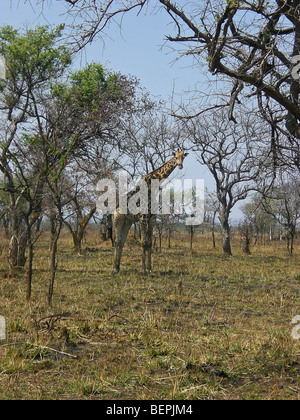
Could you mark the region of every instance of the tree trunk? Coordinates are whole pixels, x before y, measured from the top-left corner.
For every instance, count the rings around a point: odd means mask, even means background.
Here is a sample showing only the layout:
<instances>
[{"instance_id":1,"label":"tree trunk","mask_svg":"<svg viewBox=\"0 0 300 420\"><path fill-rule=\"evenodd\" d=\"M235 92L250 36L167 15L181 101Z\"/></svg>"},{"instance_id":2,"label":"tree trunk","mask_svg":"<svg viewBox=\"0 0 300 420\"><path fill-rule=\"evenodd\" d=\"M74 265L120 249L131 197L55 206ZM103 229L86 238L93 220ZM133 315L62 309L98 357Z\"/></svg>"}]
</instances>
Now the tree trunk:
<instances>
[{"instance_id":1,"label":"tree trunk","mask_svg":"<svg viewBox=\"0 0 300 420\"><path fill-rule=\"evenodd\" d=\"M6 216L5 214L3 218L2 221L3 219L3 224L5 232L5 237L8 238L9 238L9 219L7 213Z\"/></svg>"},{"instance_id":2,"label":"tree trunk","mask_svg":"<svg viewBox=\"0 0 300 420\"><path fill-rule=\"evenodd\" d=\"M287 238L288 241L287 244L288 251L291 257L293 254L294 246L294 242L296 230L297 229L293 227L295 226L291 226L288 233Z\"/></svg>"},{"instance_id":3,"label":"tree trunk","mask_svg":"<svg viewBox=\"0 0 300 420\"><path fill-rule=\"evenodd\" d=\"M300 137L300 125L295 115L289 112L287 116L286 122L286 126L289 132L293 135L299 139ZM299 104L300 86L299 79L297 78L292 80L290 93L292 99L295 104ZM294 58L300 54L300 24L299 19L295 26L295 39L293 53Z\"/></svg>"},{"instance_id":4,"label":"tree trunk","mask_svg":"<svg viewBox=\"0 0 300 420\"><path fill-rule=\"evenodd\" d=\"M53 238L55 237L56 229L56 217L55 215L51 215L50 218L50 232L51 236L50 245L50 252L51 254L53 243L52 237Z\"/></svg>"},{"instance_id":5,"label":"tree trunk","mask_svg":"<svg viewBox=\"0 0 300 420\"><path fill-rule=\"evenodd\" d=\"M190 248L192 251L193 247L193 241L194 231L194 227L192 224L190 227Z\"/></svg>"},{"instance_id":6,"label":"tree trunk","mask_svg":"<svg viewBox=\"0 0 300 420\"><path fill-rule=\"evenodd\" d=\"M213 246L214 250L216 248L215 233L215 213L214 215L212 225L212 236Z\"/></svg>"},{"instance_id":7,"label":"tree trunk","mask_svg":"<svg viewBox=\"0 0 300 420\"><path fill-rule=\"evenodd\" d=\"M228 220L224 220L222 224L222 243L224 254L232 256L231 244L230 229L230 228Z\"/></svg>"},{"instance_id":8,"label":"tree trunk","mask_svg":"<svg viewBox=\"0 0 300 420\"><path fill-rule=\"evenodd\" d=\"M231 244L230 229L229 220L229 216L230 212L225 204L224 206L223 204L222 209L220 215L220 220L222 228L222 242L223 250L224 254L232 256Z\"/></svg>"},{"instance_id":9,"label":"tree trunk","mask_svg":"<svg viewBox=\"0 0 300 420\"><path fill-rule=\"evenodd\" d=\"M10 270L15 270L13 269L17 267L18 255L18 240L16 236L14 234L11 238L9 245L8 254L8 259Z\"/></svg>"},{"instance_id":10,"label":"tree trunk","mask_svg":"<svg viewBox=\"0 0 300 420\"><path fill-rule=\"evenodd\" d=\"M18 257L17 264L18 262L18 267L24 267L26 263L26 257L27 239L27 233L25 230L21 235L19 240Z\"/></svg>"},{"instance_id":11,"label":"tree trunk","mask_svg":"<svg viewBox=\"0 0 300 420\"><path fill-rule=\"evenodd\" d=\"M163 252L162 251L162 229L159 229L158 233L159 239L159 253Z\"/></svg>"},{"instance_id":12,"label":"tree trunk","mask_svg":"<svg viewBox=\"0 0 300 420\"><path fill-rule=\"evenodd\" d=\"M31 237L31 234L30 237L28 239L28 261L27 280L27 289L26 298L27 302L29 302L31 298L32 285L33 265L33 259L34 255L33 250L33 245Z\"/></svg>"},{"instance_id":13,"label":"tree trunk","mask_svg":"<svg viewBox=\"0 0 300 420\"><path fill-rule=\"evenodd\" d=\"M212 236L213 248L215 249L216 248L215 233L214 228L212 231Z\"/></svg>"},{"instance_id":14,"label":"tree trunk","mask_svg":"<svg viewBox=\"0 0 300 420\"><path fill-rule=\"evenodd\" d=\"M168 232L168 249L171 249L171 229L169 229Z\"/></svg>"},{"instance_id":15,"label":"tree trunk","mask_svg":"<svg viewBox=\"0 0 300 420\"><path fill-rule=\"evenodd\" d=\"M51 238L51 244L50 265L50 273L51 277L50 277L48 293L48 303L49 307L52 307L52 303L54 287L55 277L56 277L57 265L56 257L57 253L57 246L62 226L62 222L61 220L57 222L54 217L52 221Z\"/></svg>"},{"instance_id":16,"label":"tree trunk","mask_svg":"<svg viewBox=\"0 0 300 420\"><path fill-rule=\"evenodd\" d=\"M78 203L76 201L78 213L77 211L78 218L78 222L79 222L77 227L75 231L74 229L73 231L72 224L65 221L65 223L72 235L75 252L76 250L79 254L81 254L82 248L82 241L84 236L85 230L87 227L90 220L93 216L96 210L96 207L92 208L92 209L84 218L79 207Z\"/></svg>"},{"instance_id":17,"label":"tree trunk","mask_svg":"<svg viewBox=\"0 0 300 420\"><path fill-rule=\"evenodd\" d=\"M290 253L291 257L293 255L294 245L294 235L291 235L290 246Z\"/></svg>"},{"instance_id":18,"label":"tree trunk","mask_svg":"<svg viewBox=\"0 0 300 420\"><path fill-rule=\"evenodd\" d=\"M10 268L13 271L24 267L26 263L26 255L27 237L26 232L23 232L19 238L17 235L12 235L9 246L8 255L8 260Z\"/></svg>"},{"instance_id":19,"label":"tree trunk","mask_svg":"<svg viewBox=\"0 0 300 420\"><path fill-rule=\"evenodd\" d=\"M43 216L42 216L38 218L36 224L36 232L39 233L41 228L41 224L43 219Z\"/></svg>"},{"instance_id":20,"label":"tree trunk","mask_svg":"<svg viewBox=\"0 0 300 420\"><path fill-rule=\"evenodd\" d=\"M74 249L80 256L82 252L82 242L84 231L79 230L78 232L74 232L72 233Z\"/></svg>"},{"instance_id":21,"label":"tree trunk","mask_svg":"<svg viewBox=\"0 0 300 420\"><path fill-rule=\"evenodd\" d=\"M248 255L251 255L250 245L251 243L251 238L249 232L247 232L246 231L245 236L243 239L243 252Z\"/></svg>"}]
</instances>

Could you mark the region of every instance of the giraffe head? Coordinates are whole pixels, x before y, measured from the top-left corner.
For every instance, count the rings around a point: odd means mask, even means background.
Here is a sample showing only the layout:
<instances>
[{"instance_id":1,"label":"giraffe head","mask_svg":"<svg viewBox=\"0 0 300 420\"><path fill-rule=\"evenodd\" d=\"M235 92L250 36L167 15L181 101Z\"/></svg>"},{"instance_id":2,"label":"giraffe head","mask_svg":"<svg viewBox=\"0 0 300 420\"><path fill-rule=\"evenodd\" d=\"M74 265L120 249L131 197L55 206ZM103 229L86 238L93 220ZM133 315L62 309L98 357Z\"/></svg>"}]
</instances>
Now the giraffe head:
<instances>
[{"instance_id":1,"label":"giraffe head","mask_svg":"<svg viewBox=\"0 0 300 420\"><path fill-rule=\"evenodd\" d=\"M177 152L174 152L174 156L176 159L176 164L179 168L181 171L183 168L183 161L184 159L188 154L189 153L185 153L183 148L181 151L178 148Z\"/></svg>"}]
</instances>

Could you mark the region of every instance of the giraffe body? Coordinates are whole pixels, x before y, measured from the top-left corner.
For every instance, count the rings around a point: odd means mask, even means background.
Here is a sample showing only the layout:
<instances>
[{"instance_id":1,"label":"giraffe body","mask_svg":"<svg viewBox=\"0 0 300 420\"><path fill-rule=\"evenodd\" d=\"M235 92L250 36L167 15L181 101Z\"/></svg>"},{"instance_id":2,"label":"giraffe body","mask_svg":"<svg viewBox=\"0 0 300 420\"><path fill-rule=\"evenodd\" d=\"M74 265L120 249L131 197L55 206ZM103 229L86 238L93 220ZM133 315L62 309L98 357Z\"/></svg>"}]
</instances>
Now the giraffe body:
<instances>
[{"instance_id":1,"label":"giraffe body","mask_svg":"<svg viewBox=\"0 0 300 420\"><path fill-rule=\"evenodd\" d=\"M178 150L171 159L158 169L142 177L142 180L146 182L148 195L147 206L148 212L138 212L136 215L129 212L126 214L122 214L119 207L116 210L113 216L114 244L115 244L114 265L113 272L117 274L120 270L120 265L123 248L127 238L128 233L132 224L137 221L140 221L142 253L142 272L145 274L152 271L152 260L151 256L152 252L152 243L153 229L156 221L155 214L152 214L151 209L152 198L151 195L151 181L156 179L160 181L167 178L174 170L177 166L182 170L184 157L188 154ZM134 193L130 192L127 196L127 201L133 197ZM142 208L142 203L139 204Z\"/></svg>"}]
</instances>

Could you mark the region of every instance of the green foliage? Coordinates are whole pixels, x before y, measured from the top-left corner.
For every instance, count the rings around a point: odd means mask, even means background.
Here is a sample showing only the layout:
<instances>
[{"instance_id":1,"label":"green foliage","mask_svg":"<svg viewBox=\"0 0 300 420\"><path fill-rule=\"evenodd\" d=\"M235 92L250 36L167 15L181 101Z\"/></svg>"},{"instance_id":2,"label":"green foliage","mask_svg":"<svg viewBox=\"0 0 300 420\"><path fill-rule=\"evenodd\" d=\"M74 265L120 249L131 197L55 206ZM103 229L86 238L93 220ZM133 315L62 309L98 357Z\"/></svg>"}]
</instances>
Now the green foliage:
<instances>
[{"instance_id":1,"label":"green foliage","mask_svg":"<svg viewBox=\"0 0 300 420\"><path fill-rule=\"evenodd\" d=\"M265 31L262 36L262 38L264 42L265 43L269 43L271 40L271 35L267 32Z\"/></svg>"},{"instance_id":2,"label":"green foliage","mask_svg":"<svg viewBox=\"0 0 300 420\"><path fill-rule=\"evenodd\" d=\"M34 29L27 30L23 33L16 29L14 29L10 26L3 26L0 31L0 53L6 60L7 79L12 85L15 88L22 86L24 88L24 81L30 89L44 82L61 76L65 69L71 62L71 56L69 51L63 46L57 46L56 43L61 36L63 27L59 26L52 30L47 26L39 26Z\"/></svg>"},{"instance_id":3,"label":"green foliage","mask_svg":"<svg viewBox=\"0 0 300 420\"><path fill-rule=\"evenodd\" d=\"M237 8L240 6L240 1L238 0L227 0L227 5L228 7Z\"/></svg>"},{"instance_id":4,"label":"green foliage","mask_svg":"<svg viewBox=\"0 0 300 420\"><path fill-rule=\"evenodd\" d=\"M24 134L23 132L22 137L24 144L26 144L30 146L39 147L43 145L43 141L40 137L36 136L32 136L25 133Z\"/></svg>"},{"instance_id":5,"label":"green foliage","mask_svg":"<svg viewBox=\"0 0 300 420\"><path fill-rule=\"evenodd\" d=\"M119 78L118 74L108 72L101 64L92 63L82 70L77 71L70 76L68 83L60 83L54 86L52 90L54 96L65 101L68 105L76 105L80 108L95 112L105 99L116 100L121 94L122 90L119 83Z\"/></svg>"}]
</instances>

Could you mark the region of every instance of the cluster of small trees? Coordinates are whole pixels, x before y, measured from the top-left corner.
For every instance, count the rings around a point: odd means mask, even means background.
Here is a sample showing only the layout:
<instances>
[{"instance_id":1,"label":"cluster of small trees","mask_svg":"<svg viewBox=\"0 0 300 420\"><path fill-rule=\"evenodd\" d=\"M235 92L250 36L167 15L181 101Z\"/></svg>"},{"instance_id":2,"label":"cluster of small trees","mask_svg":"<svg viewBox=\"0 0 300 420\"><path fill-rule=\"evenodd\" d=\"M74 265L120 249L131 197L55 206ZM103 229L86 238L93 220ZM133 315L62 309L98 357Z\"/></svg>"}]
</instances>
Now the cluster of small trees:
<instances>
[{"instance_id":1,"label":"cluster of small trees","mask_svg":"<svg viewBox=\"0 0 300 420\"><path fill-rule=\"evenodd\" d=\"M256 245L285 244L289 255L293 254L296 237L299 232L300 212L300 201L299 188L295 179L291 179L285 182L279 182L279 180L267 194L260 191L252 192L246 201L240 208L244 216L230 223L230 230L229 243L231 252L231 241L232 237L239 238L241 247L245 254L251 254L252 247ZM203 223L199 226L185 226L185 217L181 215L173 214L158 217L157 221L155 239L155 246L157 250L161 251L162 245L162 238L167 244L170 249L174 234L188 234L189 240L189 248L193 249L195 233L210 233L212 246L215 249L219 236L224 237L224 230L221 217L222 209L216 193L206 190L205 195L205 210ZM223 249L225 254L232 255L227 252L227 248Z\"/></svg>"},{"instance_id":2,"label":"cluster of small trees","mask_svg":"<svg viewBox=\"0 0 300 420\"><path fill-rule=\"evenodd\" d=\"M300 214L300 202L299 177L292 176L286 177L281 174L275 182L270 190L259 194L254 194L250 202L244 205L242 209L245 216L244 220L240 227L246 242L245 252L250 254L250 243L252 238L255 244L259 240L264 243L267 234L270 242L275 239L280 240L281 244L285 239L288 251L292 256L293 252L296 235L299 228Z\"/></svg>"},{"instance_id":3,"label":"cluster of small trees","mask_svg":"<svg viewBox=\"0 0 300 420\"><path fill-rule=\"evenodd\" d=\"M32 268L34 253L34 244L39 236L37 227L45 215L50 222L51 241L50 252L50 275L48 300L51 305L56 268L57 243L63 224L70 230L76 250L80 252L84 230L96 211L96 184L99 179L111 177L119 168L131 168L132 176L145 169L145 165L156 165L161 163L170 148L171 132L163 120L157 123L157 106L140 87L136 79L108 71L99 64L92 63L82 70L72 71L72 54L62 43L62 26L54 29L43 27L22 31L4 26L0 31L0 52L6 63L6 77L0 85L1 137L0 169L1 173L0 194L0 216L10 237L8 259L11 272L24 267L27 261L27 299L31 298ZM150 149L147 144L150 126L154 140ZM144 127L139 126L138 121L143 121ZM162 133L155 133L155 128Z\"/></svg>"},{"instance_id":4,"label":"cluster of small trees","mask_svg":"<svg viewBox=\"0 0 300 420\"><path fill-rule=\"evenodd\" d=\"M110 71L95 62L75 72L72 66L76 53L125 13L143 8L149 0L109 1L65 0L69 15L73 17L69 38L76 42L66 44L61 40L66 27L40 27L23 31L3 26L0 31L0 54L6 61L6 78L0 81L0 113L1 117L0 144L0 218L10 237L8 259L11 272L27 265L27 299L31 297L32 269L34 247L42 218L46 216L50 223L51 241L48 301L51 305L56 268L57 243L63 224L70 230L76 251L80 252L84 231L90 220L97 216L95 186L99 179L117 176L115 172L123 168L132 178L150 172L165 162L176 148L184 146L195 153L200 164L207 167L215 182L215 194L207 194L207 211L212 228L213 245L215 228L219 218L222 230L224 253L231 255L230 215L234 206L252 195L252 201L244 206L245 221L244 226L245 252L249 252L252 232L257 237L267 225L274 231L273 225L287 238L289 250L292 254L299 219L300 149L299 111L300 79L296 64L300 54L299 2L295 0L206 0L197 5L188 1L182 7L170 0L159 0L156 10L169 16L176 32L166 38L181 56L192 57L206 73L209 86L219 86L189 99L188 104L172 104L172 118L162 111L162 105L154 102L134 78ZM172 221L169 217L168 226L171 238ZM189 230L192 246L193 230Z\"/></svg>"},{"instance_id":5,"label":"cluster of small trees","mask_svg":"<svg viewBox=\"0 0 300 420\"><path fill-rule=\"evenodd\" d=\"M224 252L231 255L229 215L236 203L246 198L251 191L260 191L265 201L276 200L280 171L287 171L284 186L293 183L299 187L300 117L299 105L300 85L299 65L300 59L300 9L298 0L207 0L197 3L188 0L183 5L171 0L160 0L154 6L156 13L161 13L169 18L172 35L167 35L168 45L181 57L192 57L194 65L205 74L207 85L204 93L193 91L192 97L181 106L173 106L173 115L179 118L186 133L189 143L198 155L200 163L206 165L215 179L220 221L222 226ZM114 23L125 14L136 10L138 15L142 9L151 9L151 2L147 0L86 1L80 0L66 1L69 14L77 17L69 29L77 42L75 47L79 49L103 35L103 29ZM289 237L293 228L288 227ZM299 195L297 187L294 194ZM290 222L283 222L290 226Z\"/></svg>"}]
</instances>

